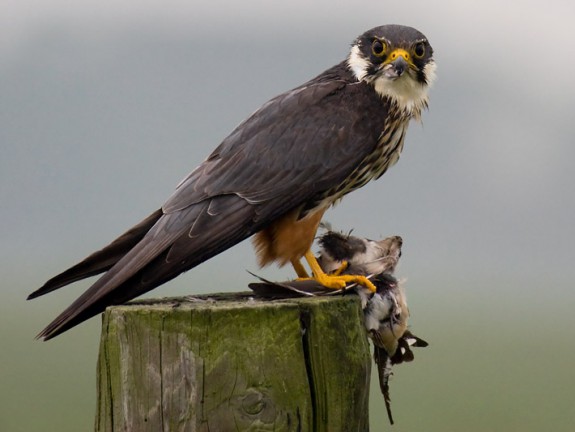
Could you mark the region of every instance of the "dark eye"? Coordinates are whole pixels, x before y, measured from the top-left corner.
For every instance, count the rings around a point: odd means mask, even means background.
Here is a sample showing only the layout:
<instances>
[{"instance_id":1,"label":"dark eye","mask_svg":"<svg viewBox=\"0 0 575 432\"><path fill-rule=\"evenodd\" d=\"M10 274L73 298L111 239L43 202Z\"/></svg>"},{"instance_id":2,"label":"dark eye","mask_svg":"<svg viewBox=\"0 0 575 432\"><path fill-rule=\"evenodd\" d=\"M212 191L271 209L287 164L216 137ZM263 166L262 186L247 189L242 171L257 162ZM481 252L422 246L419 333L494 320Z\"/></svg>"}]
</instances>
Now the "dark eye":
<instances>
[{"instance_id":1,"label":"dark eye","mask_svg":"<svg viewBox=\"0 0 575 432\"><path fill-rule=\"evenodd\" d=\"M415 45L413 52L416 58L422 58L425 54L425 44L422 42L420 42Z\"/></svg>"},{"instance_id":2,"label":"dark eye","mask_svg":"<svg viewBox=\"0 0 575 432\"><path fill-rule=\"evenodd\" d=\"M372 53L377 57L382 57L385 53L387 48L385 42L382 41L378 39L377 39L373 41L372 46Z\"/></svg>"}]
</instances>

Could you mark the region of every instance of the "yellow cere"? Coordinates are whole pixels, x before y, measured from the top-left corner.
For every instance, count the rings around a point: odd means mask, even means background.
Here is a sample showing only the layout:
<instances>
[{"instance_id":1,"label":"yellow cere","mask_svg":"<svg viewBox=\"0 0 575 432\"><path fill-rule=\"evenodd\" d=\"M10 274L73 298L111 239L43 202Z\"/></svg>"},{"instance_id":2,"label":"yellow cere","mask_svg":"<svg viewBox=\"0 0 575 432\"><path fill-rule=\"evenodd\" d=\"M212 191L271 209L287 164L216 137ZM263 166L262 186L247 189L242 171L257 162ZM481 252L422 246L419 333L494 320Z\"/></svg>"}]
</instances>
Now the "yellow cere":
<instances>
[{"instance_id":1,"label":"yellow cere","mask_svg":"<svg viewBox=\"0 0 575 432\"><path fill-rule=\"evenodd\" d=\"M404 58L408 63L411 63L411 57L409 53L405 50L401 48L396 48L398 49L393 50L389 56L388 59L389 62L396 60L400 56Z\"/></svg>"}]
</instances>

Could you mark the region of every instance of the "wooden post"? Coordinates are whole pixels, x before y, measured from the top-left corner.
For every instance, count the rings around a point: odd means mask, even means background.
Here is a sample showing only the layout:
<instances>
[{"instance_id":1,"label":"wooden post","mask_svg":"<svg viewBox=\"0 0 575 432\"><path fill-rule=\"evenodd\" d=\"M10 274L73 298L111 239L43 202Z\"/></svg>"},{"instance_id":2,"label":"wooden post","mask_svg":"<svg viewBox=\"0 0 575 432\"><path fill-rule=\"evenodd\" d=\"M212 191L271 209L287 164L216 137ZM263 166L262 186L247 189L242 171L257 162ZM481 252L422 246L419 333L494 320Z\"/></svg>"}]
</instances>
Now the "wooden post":
<instances>
[{"instance_id":1,"label":"wooden post","mask_svg":"<svg viewBox=\"0 0 575 432\"><path fill-rule=\"evenodd\" d=\"M98 404L95 431L200 431L213 432L270 430L279 431L368 431L368 402L371 361L359 300L355 295L274 300L255 299L252 293L236 293L138 302L109 308L104 314L98 368Z\"/></svg>"}]
</instances>

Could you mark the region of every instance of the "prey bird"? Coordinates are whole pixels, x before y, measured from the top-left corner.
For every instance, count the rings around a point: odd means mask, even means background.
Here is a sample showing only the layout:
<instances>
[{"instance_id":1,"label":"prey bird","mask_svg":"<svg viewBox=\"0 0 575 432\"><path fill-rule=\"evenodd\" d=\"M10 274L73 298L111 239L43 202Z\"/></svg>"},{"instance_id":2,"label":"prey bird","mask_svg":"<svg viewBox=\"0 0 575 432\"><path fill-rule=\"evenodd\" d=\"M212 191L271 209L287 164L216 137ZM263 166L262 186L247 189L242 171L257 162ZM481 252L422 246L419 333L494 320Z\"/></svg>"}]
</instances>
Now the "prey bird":
<instances>
[{"instance_id":1,"label":"prey bird","mask_svg":"<svg viewBox=\"0 0 575 432\"><path fill-rule=\"evenodd\" d=\"M373 341L374 358L377 368L380 386L390 423L394 423L391 408L390 387L389 383L394 365L415 360L411 347L427 347L428 343L414 335L408 328L409 311L403 286L393 275L400 258L403 241L400 236L393 236L377 241L329 230L318 239L320 251L317 261L327 274L343 274L366 275L376 288L375 292L359 284L349 284L346 288L354 291L360 296L363 313L363 322L369 337ZM314 280L297 280L281 282L271 282L260 278L262 282L249 284L250 288L259 296L271 298L279 298L305 296L317 296L333 294L334 290L328 291Z\"/></svg>"},{"instance_id":2,"label":"prey bird","mask_svg":"<svg viewBox=\"0 0 575 432\"><path fill-rule=\"evenodd\" d=\"M401 255L402 239L398 236L389 237L378 241L329 231L319 238L321 250L318 261L326 273L335 272L359 275L363 274L369 277L376 287L376 291L372 292L361 285L356 286L356 291L361 297L365 326L374 348L374 360L377 367L380 387L390 423L394 423L391 408L390 388L389 383L394 365L414 361L413 347L427 347L428 343L411 332L408 328L409 311L403 286L393 275Z\"/></svg>"},{"instance_id":3,"label":"prey bird","mask_svg":"<svg viewBox=\"0 0 575 432\"><path fill-rule=\"evenodd\" d=\"M379 177L398 160L410 119L418 119L428 104L428 90L435 76L435 65L432 48L427 38L415 28L399 25L385 25L366 31L355 40L346 59L307 82L270 100L233 130L211 154L177 186L175 191L160 208L108 245L47 282L27 298L35 298L82 279L103 273L101 277L39 334L39 338L47 340L104 311L107 306L122 304L166 282L253 235L253 240L260 265L291 263L300 278L309 276L300 259L307 261L314 279L324 286L337 289L354 282L375 290L373 284L363 275L335 274L329 275L322 271L310 249L320 222L326 210L348 193Z\"/></svg>"},{"instance_id":4,"label":"prey bird","mask_svg":"<svg viewBox=\"0 0 575 432\"><path fill-rule=\"evenodd\" d=\"M400 236L393 236L377 241L340 233L329 229L317 239L321 250L316 259L322 271L328 275L346 275L365 276L370 282L373 277L383 273L390 275L394 272L399 260L403 241ZM307 296L336 295L348 290L356 291L360 295L363 309L368 308L368 304L372 298L378 299L377 292L377 284L372 284L376 289L372 291L371 286L366 287L354 281L337 291L327 288L316 280L309 278L302 278L282 282L270 281L251 273L262 282L253 282L248 285L258 296L270 299Z\"/></svg>"},{"instance_id":5,"label":"prey bird","mask_svg":"<svg viewBox=\"0 0 575 432\"><path fill-rule=\"evenodd\" d=\"M364 323L374 346L374 360L377 367L380 387L384 400L390 424L394 424L391 408L390 388L389 383L394 365L413 361L415 357L410 347L427 347L429 343L414 335L408 328L409 311L407 305L404 291L400 283L391 274L381 273L372 279L377 288L377 292L367 294L366 306L364 310ZM365 289L357 289L361 296L366 296Z\"/></svg>"},{"instance_id":6,"label":"prey bird","mask_svg":"<svg viewBox=\"0 0 575 432\"><path fill-rule=\"evenodd\" d=\"M404 240L399 236L391 236L378 241L344 234L330 230L319 237L320 253L318 261L323 271L329 274L334 272L370 276L384 273L393 274L401 256L401 248Z\"/></svg>"}]
</instances>

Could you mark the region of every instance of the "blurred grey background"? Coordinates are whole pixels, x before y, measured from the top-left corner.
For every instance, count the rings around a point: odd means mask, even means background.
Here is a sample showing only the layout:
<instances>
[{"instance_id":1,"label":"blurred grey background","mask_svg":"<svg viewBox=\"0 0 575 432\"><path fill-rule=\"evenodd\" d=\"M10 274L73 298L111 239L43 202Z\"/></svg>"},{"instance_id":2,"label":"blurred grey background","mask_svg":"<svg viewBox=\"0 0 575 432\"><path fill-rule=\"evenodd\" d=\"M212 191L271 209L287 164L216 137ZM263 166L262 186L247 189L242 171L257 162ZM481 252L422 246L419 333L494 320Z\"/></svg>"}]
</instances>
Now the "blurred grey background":
<instances>
[{"instance_id":1,"label":"blurred grey background","mask_svg":"<svg viewBox=\"0 0 575 432\"><path fill-rule=\"evenodd\" d=\"M180 179L195 167L243 119L270 98L310 78L344 58L353 39L367 29L387 22L412 25L427 35L435 50L439 74L423 124L412 123L400 163L380 180L351 195L326 215L335 228L374 238L398 233L405 239L404 253L398 274L406 278L414 332L432 343L429 348L417 351L414 364L397 366L391 389L397 431L572 431L575 424L575 325L573 195L575 68L575 7L572 1L407 1L401 2L335 1L122 1L5 0L0 7L0 260L2 283L0 307L0 431L79 431L92 429L95 407L95 372L100 320L96 318L47 344L33 340L35 334L89 285L82 282L30 303L24 298L46 280L109 241L163 203ZM258 270L248 241L149 294L160 296L243 289L252 278L245 269L276 279L294 276L289 268ZM374 384L371 401L372 431L388 430L382 399Z\"/></svg>"}]
</instances>

